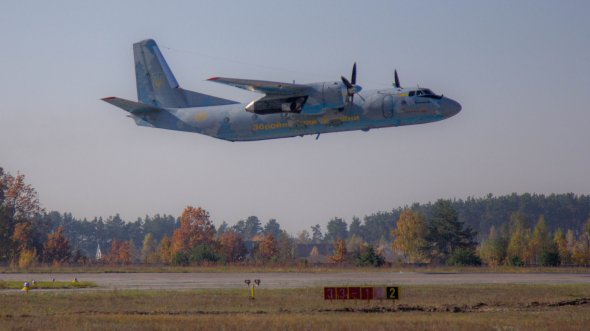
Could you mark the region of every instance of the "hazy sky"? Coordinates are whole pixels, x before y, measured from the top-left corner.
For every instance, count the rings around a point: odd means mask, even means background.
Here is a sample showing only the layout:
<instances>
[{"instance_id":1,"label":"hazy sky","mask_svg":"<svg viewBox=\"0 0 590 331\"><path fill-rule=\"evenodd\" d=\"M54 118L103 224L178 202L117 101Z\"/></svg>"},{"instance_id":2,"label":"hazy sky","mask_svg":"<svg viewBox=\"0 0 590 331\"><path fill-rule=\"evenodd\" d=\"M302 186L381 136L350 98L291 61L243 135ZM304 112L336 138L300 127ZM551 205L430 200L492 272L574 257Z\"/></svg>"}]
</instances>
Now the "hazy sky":
<instances>
[{"instance_id":1,"label":"hazy sky","mask_svg":"<svg viewBox=\"0 0 590 331\"><path fill-rule=\"evenodd\" d=\"M226 220L230 225L250 215L258 215L264 222L273 217L292 233L317 223L324 225L334 216L349 219L415 202L517 192L590 194L590 108L587 103L590 80L590 1L213 1L142 1L0 1L0 165L11 173L22 172L39 193L43 207L89 218L119 213L127 220L153 213L179 214L187 204L206 208L217 225ZM396 67L403 86L425 86L459 101L464 111L449 120L424 125L322 135L317 142L312 136L236 144L196 134L137 127L123 111L99 100L107 95L136 99L132 43L147 38L155 38L182 87L247 103L259 95L204 81L211 75L305 83L349 76L353 61L358 62L358 82L365 89L389 87Z\"/></svg>"}]
</instances>

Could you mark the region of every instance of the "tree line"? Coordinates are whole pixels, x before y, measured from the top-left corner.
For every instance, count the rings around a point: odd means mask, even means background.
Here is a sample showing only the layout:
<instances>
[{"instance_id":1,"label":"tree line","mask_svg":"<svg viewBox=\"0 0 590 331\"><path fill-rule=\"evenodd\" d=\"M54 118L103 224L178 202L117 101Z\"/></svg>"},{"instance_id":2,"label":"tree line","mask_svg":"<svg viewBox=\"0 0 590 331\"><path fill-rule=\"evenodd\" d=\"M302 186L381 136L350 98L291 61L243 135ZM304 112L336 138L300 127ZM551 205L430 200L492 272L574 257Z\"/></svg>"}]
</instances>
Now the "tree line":
<instances>
[{"instance_id":1,"label":"tree line","mask_svg":"<svg viewBox=\"0 0 590 331\"><path fill-rule=\"evenodd\" d=\"M75 264L96 263L97 247L101 247L103 254L99 262L115 264L150 263L181 265L198 264L259 264L326 263L380 266L386 263L477 265L590 265L590 196L569 194L488 196L463 200L439 200L434 203L415 204L369 215L362 218L353 217L350 224L338 217L329 220L324 229L318 224L292 235L286 232L275 218L263 223L257 216L250 216L231 225L224 222L215 228L208 212L200 207L187 206L179 217L157 214L126 222L118 214L107 218L77 219L71 213L47 212L41 208L36 191L26 182L23 174L12 175L0 169L0 263L18 265L24 267L37 263L58 264Z\"/></svg>"}]
</instances>

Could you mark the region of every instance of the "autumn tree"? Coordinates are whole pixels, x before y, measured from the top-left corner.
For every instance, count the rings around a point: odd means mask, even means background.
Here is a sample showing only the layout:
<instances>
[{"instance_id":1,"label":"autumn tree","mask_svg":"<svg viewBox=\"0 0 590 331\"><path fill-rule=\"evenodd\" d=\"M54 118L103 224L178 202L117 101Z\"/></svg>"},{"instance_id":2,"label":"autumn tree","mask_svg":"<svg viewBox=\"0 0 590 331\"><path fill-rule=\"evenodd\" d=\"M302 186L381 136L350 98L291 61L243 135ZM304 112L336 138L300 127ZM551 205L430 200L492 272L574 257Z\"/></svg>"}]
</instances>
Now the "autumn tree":
<instances>
[{"instance_id":1,"label":"autumn tree","mask_svg":"<svg viewBox=\"0 0 590 331\"><path fill-rule=\"evenodd\" d=\"M24 250L28 250L28 256L32 250L41 251L45 235L48 231L48 227L39 216L44 210L40 207L37 193L31 185L25 183L25 176L19 173L15 177L5 172L0 167L0 261L6 261L17 258L20 252Z\"/></svg>"},{"instance_id":2,"label":"autumn tree","mask_svg":"<svg viewBox=\"0 0 590 331\"><path fill-rule=\"evenodd\" d=\"M170 238L166 235L164 235L160 241L160 242L157 249L157 254L159 261L163 263L167 263L167 264L171 262L172 253L171 246L171 242Z\"/></svg>"},{"instance_id":3,"label":"autumn tree","mask_svg":"<svg viewBox=\"0 0 590 331\"><path fill-rule=\"evenodd\" d=\"M277 256L278 250L276 241L272 235L268 234L263 237L264 239L260 242L259 247L259 254L263 261L268 261Z\"/></svg>"},{"instance_id":4,"label":"autumn tree","mask_svg":"<svg viewBox=\"0 0 590 331\"><path fill-rule=\"evenodd\" d=\"M427 227L426 221L421 213L413 211L409 209L406 209L401 212L395 228L392 232L394 239L392 247L403 254L406 258L408 262L413 263L424 262L426 257L425 251L427 243L426 241Z\"/></svg>"},{"instance_id":5,"label":"autumn tree","mask_svg":"<svg viewBox=\"0 0 590 331\"><path fill-rule=\"evenodd\" d=\"M345 260L346 262L347 255L346 244L344 240L342 239L338 239L334 241L334 251L332 256L330 256L330 261L333 263L339 264L344 262Z\"/></svg>"},{"instance_id":6,"label":"autumn tree","mask_svg":"<svg viewBox=\"0 0 590 331\"><path fill-rule=\"evenodd\" d=\"M524 264L527 260L527 255L525 251L528 245L529 231L527 227L527 219L522 213L515 213L511 215L510 224L510 237L507 249L507 263L510 265L519 266Z\"/></svg>"},{"instance_id":7,"label":"autumn tree","mask_svg":"<svg viewBox=\"0 0 590 331\"><path fill-rule=\"evenodd\" d=\"M187 206L184 210L180 218L180 227L174 231L171 247L172 255L180 252L185 253L191 252L192 248L198 245L204 245L211 246L215 239L215 229L209 218L209 213L205 210L201 208L195 208L191 206Z\"/></svg>"},{"instance_id":8,"label":"autumn tree","mask_svg":"<svg viewBox=\"0 0 590 331\"><path fill-rule=\"evenodd\" d=\"M492 266L497 266L501 264L505 259L507 250L508 241L503 235L499 234L494 225L490 229L488 237L484 240L482 242L479 248L479 255L485 264Z\"/></svg>"},{"instance_id":9,"label":"autumn tree","mask_svg":"<svg viewBox=\"0 0 590 331\"><path fill-rule=\"evenodd\" d=\"M317 247L317 246L314 245L311 250L309 254L310 262L316 263L319 262L319 251Z\"/></svg>"},{"instance_id":10,"label":"autumn tree","mask_svg":"<svg viewBox=\"0 0 590 331\"><path fill-rule=\"evenodd\" d=\"M118 257L117 255L118 261L116 262L123 264L129 264L132 262L133 256L133 246L132 241L126 241L120 243L119 248Z\"/></svg>"},{"instance_id":11,"label":"autumn tree","mask_svg":"<svg viewBox=\"0 0 590 331\"><path fill-rule=\"evenodd\" d=\"M558 253L561 266L562 265L570 265L572 262L571 257L571 253L568 249L568 245L566 237L563 231L559 228L555 231L553 241Z\"/></svg>"},{"instance_id":12,"label":"autumn tree","mask_svg":"<svg viewBox=\"0 0 590 331\"><path fill-rule=\"evenodd\" d=\"M43 254L43 258L45 262L52 262L63 263L68 261L71 256L71 252L69 242L63 234L64 230L64 226L59 226L53 233L49 234L46 242L44 246Z\"/></svg>"},{"instance_id":13,"label":"autumn tree","mask_svg":"<svg viewBox=\"0 0 590 331\"><path fill-rule=\"evenodd\" d=\"M113 240L112 240L110 249L106 259L108 262L113 264L119 262L119 258L120 242L115 239Z\"/></svg>"},{"instance_id":14,"label":"autumn tree","mask_svg":"<svg viewBox=\"0 0 590 331\"><path fill-rule=\"evenodd\" d=\"M157 261L158 260L156 256L156 243L151 233L149 233L144 236L143 244L142 242L141 261L143 263L153 263Z\"/></svg>"},{"instance_id":15,"label":"autumn tree","mask_svg":"<svg viewBox=\"0 0 590 331\"><path fill-rule=\"evenodd\" d=\"M550 235L547 228L544 216L542 214L534 228L530 241L529 239L527 250L530 264L541 265L559 265L559 258L557 250L553 242L550 238Z\"/></svg>"},{"instance_id":16,"label":"autumn tree","mask_svg":"<svg viewBox=\"0 0 590 331\"><path fill-rule=\"evenodd\" d=\"M587 232L582 232L573 249L572 256L573 261L578 265L582 265L586 266L590 265L590 236Z\"/></svg>"},{"instance_id":17,"label":"autumn tree","mask_svg":"<svg viewBox=\"0 0 590 331\"><path fill-rule=\"evenodd\" d=\"M239 234L232 230L228 230L221 235L219 239L220 249L220 253L225 262L231 263L241 261L246 253L246 251L242 237Z\"/></svg>"}]
</instances>

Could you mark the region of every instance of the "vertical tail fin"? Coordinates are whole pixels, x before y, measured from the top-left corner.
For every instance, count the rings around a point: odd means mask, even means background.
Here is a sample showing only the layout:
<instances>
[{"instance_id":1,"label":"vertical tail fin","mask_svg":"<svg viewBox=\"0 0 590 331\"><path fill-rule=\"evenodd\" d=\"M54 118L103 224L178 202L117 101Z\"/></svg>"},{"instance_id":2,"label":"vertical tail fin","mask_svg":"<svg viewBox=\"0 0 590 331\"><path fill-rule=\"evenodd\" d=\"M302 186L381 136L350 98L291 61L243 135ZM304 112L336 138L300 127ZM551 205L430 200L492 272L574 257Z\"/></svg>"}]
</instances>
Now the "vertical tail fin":
<instances>
[{"instance_id":1,"label":"vertical tail fin","mask_svg":"<svg viewBox=\"0 0 590 331\"><path fill-rule=\"evenodd\" d=\"M223 105L237 103L233 101L182 89L178 83L154 40L150 39L133 44L135 64L135 68L138 99L141 103L158 107L181 108Z\"/></svg>"}]
</instances>

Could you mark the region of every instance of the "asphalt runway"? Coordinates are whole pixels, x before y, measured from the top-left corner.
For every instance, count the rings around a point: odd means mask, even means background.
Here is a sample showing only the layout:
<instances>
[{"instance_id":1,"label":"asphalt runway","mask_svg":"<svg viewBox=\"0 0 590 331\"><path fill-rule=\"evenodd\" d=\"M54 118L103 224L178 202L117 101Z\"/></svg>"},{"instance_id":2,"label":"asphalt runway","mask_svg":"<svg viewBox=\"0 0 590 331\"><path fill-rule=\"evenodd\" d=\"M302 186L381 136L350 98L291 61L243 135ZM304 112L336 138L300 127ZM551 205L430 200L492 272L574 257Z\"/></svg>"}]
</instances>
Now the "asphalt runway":
<instances>
[{"instance_id":1,"label":"asphalt runway","mask_svg":"<svg viewBox=\"0 0 590 331\"><path fill-rule=\"evenodd\" d=\"M0 280L10 280L29 281L34 279L38 281L55 279L59 281L70 281L76 278L81 281L91 281L97 283L100 289L193 289L236 288L245 287L244 280L260 279L262 287L271 288L295 288L318 287L334 285L409 285L432 284L447 285L470 284L523 284L590 284L590 274L546 273L425 273L403 272L346 272L324 273L246 273L230 272L210 273L91 273L69 274L0 274Z\"/></svg>"}]
</instances>

